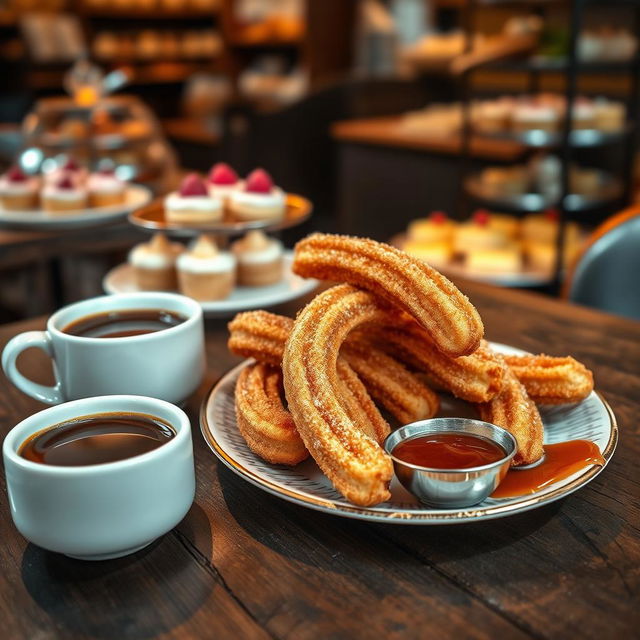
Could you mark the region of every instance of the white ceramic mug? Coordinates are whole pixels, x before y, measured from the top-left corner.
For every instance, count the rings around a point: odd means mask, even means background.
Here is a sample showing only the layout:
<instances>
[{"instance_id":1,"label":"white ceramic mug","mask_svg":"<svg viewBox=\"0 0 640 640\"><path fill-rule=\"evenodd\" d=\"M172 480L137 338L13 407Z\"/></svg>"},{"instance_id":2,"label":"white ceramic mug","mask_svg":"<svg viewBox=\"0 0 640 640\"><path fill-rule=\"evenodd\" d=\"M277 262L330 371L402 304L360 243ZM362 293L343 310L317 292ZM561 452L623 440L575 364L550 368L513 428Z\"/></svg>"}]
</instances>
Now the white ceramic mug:
<instances>
[{"instance_id":1,"label":"white ceramic mug","mask_svg":"<svg viewBox=\"0 0 640 640\"><path fill-rule=\"evenodd\" d=\"M40 547L81 559L93 560L115 558L135 552L173 528L185 516L193 501L195 489L194 465L190 422L185 413L173 404L152 398L114 395L79 400L46 409L27 418L12 429L3 442L3 456L11 514L16 527L24 537ZM77 417L110 412L141 413L161 418L175 430L176 436L155 449L143 454L119 461L94 465L67 467L37 463L21 457L18 452L23 443L32 435L46 428Z\"/></svg>"},{"instance_id":2,"label":"white ceramic mug","mask_svg":"<svg viewBox=\"0 0 640 640\"><path fill-rule=\"evenodd\" d=\"M201 382L204 371L204 333L202 307L192 299L177 294L149 292L111 295L86 300L60 309L48 319L46 331L32 331L20 334L9 341L2 354L2 366L6 375L20 390L42 402L52 404L99 395L128 394L148 396L179 404L193 393ZM165 309L186 316L186 321L176 326L146 334L108 339L69 335L61 331L72 322L88 315L123 309ZM30 347L40 348L52 358L56 384L52 386L42 385L28 379L18 370L16 362L20 353Z\"/></svg>"}]
</instances>

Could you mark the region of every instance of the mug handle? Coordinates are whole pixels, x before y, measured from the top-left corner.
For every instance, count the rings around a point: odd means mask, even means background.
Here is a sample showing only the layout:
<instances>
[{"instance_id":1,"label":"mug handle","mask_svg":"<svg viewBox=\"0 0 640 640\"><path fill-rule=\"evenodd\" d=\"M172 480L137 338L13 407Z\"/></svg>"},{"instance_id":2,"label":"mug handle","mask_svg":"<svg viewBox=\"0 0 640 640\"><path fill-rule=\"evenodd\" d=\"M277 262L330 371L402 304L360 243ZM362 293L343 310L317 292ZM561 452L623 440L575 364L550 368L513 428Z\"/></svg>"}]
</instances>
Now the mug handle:
<instances>
[{"instance_id":1,"label":"mug handle","mask_svg":"<svg viewBox=\"0 0 640 640\"><path fill-rule=\"evenodd\" d=\"M50 335L45 331L29 331L14 337L7 343L2 353L2 367L6 375L14 385L26 394L46 404L61 404L64 400L62 395L60 381L56 378L56 384L52 386L42 385L27 378L18 370L17 359L21 352L29 348L38 348L45 352L53 360L53 353Z\"/></svg>"}]
</instances>

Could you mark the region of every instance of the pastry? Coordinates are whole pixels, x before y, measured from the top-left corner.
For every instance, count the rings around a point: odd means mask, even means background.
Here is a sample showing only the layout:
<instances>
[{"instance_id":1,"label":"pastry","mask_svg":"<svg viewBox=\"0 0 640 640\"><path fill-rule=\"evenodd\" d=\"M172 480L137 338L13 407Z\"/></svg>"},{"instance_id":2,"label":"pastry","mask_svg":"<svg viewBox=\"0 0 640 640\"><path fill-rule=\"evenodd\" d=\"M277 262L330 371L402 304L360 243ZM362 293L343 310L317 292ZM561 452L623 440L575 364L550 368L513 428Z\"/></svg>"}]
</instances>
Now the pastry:
<instances>
[{"instance_id":1,"label":"pastry","mask_svg":"<svg viewBox=\"0 0 640 640\"><path fill-rule=\"evenodd\" d=\"M484 210L479 210L474 213L471 220L458 226L454 234L453 243L454 253L464 256L470 251L474 250L503 248L508 244L508 240L504 233L498 230L490 225L490 213Z\"/></svg>"},{"instance_id":2,"label":"pastry","mask_svg":"<svg viewBox=\"0 0 640 640\"><path fill-rule=\"evenodd\" d=\"M88 196L86 188L74 180L71 174L66 174L59 177L57 181L45 185L41 193L41 197L43 209L52 213L61 214L69 212L75 213L79 210L86 209L88 205Z\"/></svg>"},{"instance_id":3,"label":"pastry","mask_svg":"<svg viewBox=\"0 0 640 640\"><path fill-rule=\"evenodd\" d=\"M403 252L390 246L367 239L316 233L298 242L295 248L293 271L300 276L349 283L373 292L412 315L430 334L440 350L454 357L471 353L478 347L483 334L483 325L477 312L465 296L444 276L426 264L407 255Z\"/></svg>"},{"instance_id":4,"label":"pastry","mask_svg":"<svg viewBox=\"0 0 640 640\"><path fill-rule=\"evenodd\" d=\"M69 156L63 164L50 171L43 174L43 178L46 185L57 183L63 177L69 177L72 182L77 185L84 185L88 176L88 171L80 165L72 158Z\"/></svg>"},{"instance_id":5,"label":"pastry","mask_svg":"<svg viewBox=\"0 0 640 640\"><path fill-rule=\"evenodd\" d=\"M428 218L415 220L410 223L408 229L408 237L410 241L429 243L450 242L452 238L455 227L455 223L449 219L445 213L440 211L435 211L430 214Z\"/></svg>"},{"instance_id":6,"label":"pastry","mask_svg":"<svg viewBox=\"0 0 640 640\"><path fill-rule=\"evenodd\" d=\"M514 243L511 243L503 248L493 249L477 249L467 252L465 259L465 266L470 272L492 274L511 274L520 272L522 268L522 254L518 245Z\"/></svg>"},{"instance_id":7,"label":"pastry","mask_svg":"<svg viewBox=\"0 0 640 640\"><path fill-rule=\"evenodd\" d=\"M169 194L165 200L165 219L169 222L183 223L183 224L215 222L221 220L223 215L223 207L222 200L209 194L207 187L201 178L197 174L193 173L185 177L181 183L179 191Z\"/></svg>"},{"instance_id":8,"label":"pastry","mask_svg":"<svg viewBox=\"0 0 640 640\"><path fill-rule=\"evenodd\" d=\"M231 193L242 188L243 184L239 179L236 173L228 164L222 163L217 163L212 168L209 173L207 186L211 195L222 200L226 207L228 204L228 200Z\"/></svg>"},{"instance_id":9,"label":"pastry","mask_svg":"<svg viewBox=\"0 0 640 640\"><path fill-rule=\"evenodd\" d=\"M128 261L133 266L137 288L144 291L177 290L176 259L184 249L180 243L170 243L162 233L156 233L149 242L140 244L133 248L129 254Z\"/></svg>"},{"instance_id":10,"label":"pastry","mask_svg":"<svg viewBox=\"0 0 640 640\"><path fill-rule=\"evenodd\" d=\"M276 464L295 465L308 457L308 452L298 433L290 413L283 405L281 391L282 377L281 368L262 363L256 363L243 369L236 384L235 395L235 406L238 429L252 451L266 461Z\"/></svg>"},{"instance_id":11,"label":"pastry","mask_svg":"<svg viewBox=\"0 0 640 640\"><path fill-rule=\"evenodd\" d=\"M104 168L97 172L91 174L87 181L87 186L89 194L89 205L92 207L102 207L118 205L124 203L126 196L126 190L127 184L116 176L114 171L109 168Z\"/></svg>"},{"instance_id":12,"label":"pastry","mask_svg":"<svg viewBox=\"0 0 640 640\"><path fill-rule=\"evenodd\" d=\"M227 298L232 292L235 282L236 261L232 253L219 251L214 242L205 235L201 235L189 250L181 254L177 259L176 264L179 288L182 293L197 300L204 301L217 300Z\"/></svg>"},{"instance_id":13,"label":"pastry","mask_svg":"<svg viewBox=\"0 0 640 640\"><path fill-rule=\"evenodd\" d=\"M409 255L420 260L438 267L444 267L450 262L453 256L453 252L452 243L443 241L439 242L431 242L407 240L402 247L405 252Z\"/></svg>"},{"instance_id":14,"label":"pastry","mask_svg":"<svg viewBox=\"0 0 640 640\"><path fill-rule=\"evenodd\" d=\"M281 219L284 215L286 210L286 195L280 188L275 186L269 174L261 169L256 169L247 177L244 188L236 190L229 194L228 206L236 219L243 221L273 221Z\"/></svg>"},{"instance_id":15,"label":"pastry","mask_svg":"<svg viewBox=\"0 0 640 640\"><path fill-rule=\"evenodd\" d=\"M622 102L605 100L601 98L596 100L594 104L594 127L604 132L613 132L620 131L624 126L626 115L626 107Z\"/></svg>"},{"instance_id":16,"label":"pastry","mask_svg":"<svg viewBox=\"0 0 640 640\"><path fill-rule=\"evenodd\" d=\"M551 106L528 103L518 104L514 107L511 121L513 131L520 133L524 133L533 130L539 130L549 133L553 133L557 132L560 122L560 117L557 111Z\"/></svg>"},{"instance_id":17,"label":"pastry","mask_svg":"<svg viewBox=\"0 0 640 640\"><path fill-rule=\"evenodd\" d=\"M3 209L8 210L19 210L24 211L36 209L38 207L39 193L39 180L26 174L17 166L12 166L0 179L0 204Z\"/></svg>"},{"instance_id":18,"label":"pastry","mask_svg":"<svg viewBox=\"0 0 640 640\"><path fill-rule=\"evenodd\" d=\"M242 286L265 286L279 282L283 276L283 258L284 250L281 242L273 238L269 238L259 230L251 230L243 238L233 243L231 248L236 258L238 267L237 274L238 284Z\"/></svg>"},{"instance_id":19,"label":"pastry","mask_svg":"<svg viewBox=\"0 0 640 640\"><path fill-rule=\"evenodd\" d=\"M524 194L527 190L529 185L529 178L528 173L524 167L512 167L510 168L490 167L483 170L480 175L480 179L484 189L489 196L493 197L516 196Z\"/></svg>"},{"instance_id":20,"label":"pastry","mask_svg":"<svg viewBox=\"0 0 640 640\"><path fill-rule=\"evenodd\" d=\"M538 404L552 404L575 403L585 399L593 390L594 384L592 372L581 363L571 357L555 357L542 355L510 355L504 356L504 360L525 388L531 399Z\"/></svg>"},{"instance_id":21,"label":"pastry","mask_svg":"<svg viewBox=\"0 0 640 640\"><path fill-rule=\"evenodd\" d=\"M572 129L593 129L596 121L595 113L595 109L590 100L577 98L573 106L572 113Z\"/></svg>"},{"instance_id":22,"label":"pastry","mask_svg":"<svg viewBox=\"0 0 640 640\"><path fill-rule=\"evenodd\" d=\"M543 424L539 413L534 403L529 397L524 387L510 368L506 367L500 392L489 402L477 405L482 420L499 426L509 431L515 438L517 442L517 451L512 461L512 466L528 465L536 462L544 455L543 444Z\"/></svg>"},{"instance_id":23,"label":"pastry","mask_svg":"<svg viewBox=\"0 0 640 640\"><path fill-rule=\"evenodd\" d=\"M475 127L480 133L499 133L507 131L513 108L513 101L510 99L499 99L501 100L485 101L479 105L476 112Z\"/></svg>"},{"instance_id":24,"label":"pastry","mask_svg":"<svg viewBox=\"0 0 640 640\"><path fill-rule=\"evenodd\" d=\"M516 217L506 214L490 213L488 223L489 228L494 230L513 240L517 238L520 232L520 222Z\"/></svg>"}]
</instances>

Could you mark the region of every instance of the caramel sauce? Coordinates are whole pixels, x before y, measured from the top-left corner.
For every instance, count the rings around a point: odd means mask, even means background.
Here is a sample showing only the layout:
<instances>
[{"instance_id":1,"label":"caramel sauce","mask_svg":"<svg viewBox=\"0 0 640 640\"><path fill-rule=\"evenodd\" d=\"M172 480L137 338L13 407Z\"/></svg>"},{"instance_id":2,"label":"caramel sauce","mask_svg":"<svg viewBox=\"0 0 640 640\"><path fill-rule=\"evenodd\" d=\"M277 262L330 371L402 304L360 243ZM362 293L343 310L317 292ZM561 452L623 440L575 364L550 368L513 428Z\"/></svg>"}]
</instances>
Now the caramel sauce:
<instances>
[{"instance_id":1,"label":"caramel sauce","mask_svg":"<svg viewBox=\"0 0 640 640\"><path fill-rule=\"evenodd\" d=\"M177 326L185 321L186 317L174 312L163 309L124 309L87 315L72 322L62 329L64 333L75 336L97 338L115 338L142 335Z\"/></svg>"},{"instance_id":2,"label":"caramel sauce","mask_svg":"<svg viewBox=\"0 0 640 640\"><path fill-rule=\"evenodd\" d=\"M490 464L505 457L506 453L502 447L492 441L482 437L464 433L450 432L440 432L408 439L399 443L392 451L393 456L405 462L424 467L439 469L466 469Z\"/></svg>"},{"instance_id":3,"label":"caramel sauce","mask_svg":"<svg viewBox=\"0 0 640 640\"><path fill-rule=\"evenodd\" d=\"M521 470L511 469L490 497L497 498L503 498L514 497L531 494L543 489L553 483L566 478L591 464L604 465L604 460L597 445L591 441L583 440L573 440L544 446L545 457L542 463L535 467Z\"/></svg>"},{"instance_id":4,"label":"caramel sauce","mask_svg":"<svg viewBox=\"0 0 640 640\"><path fill-rule=\"evenodd\" d=\"M122 460L143 454L156 449L170 440L176 435L172 427L159 418L145 414L116 412L82 416L44 429L30 436L20 447L19 455L28 460L42 464L60 466L81 466L101 464Z\"/></svg>"}]
</instances>

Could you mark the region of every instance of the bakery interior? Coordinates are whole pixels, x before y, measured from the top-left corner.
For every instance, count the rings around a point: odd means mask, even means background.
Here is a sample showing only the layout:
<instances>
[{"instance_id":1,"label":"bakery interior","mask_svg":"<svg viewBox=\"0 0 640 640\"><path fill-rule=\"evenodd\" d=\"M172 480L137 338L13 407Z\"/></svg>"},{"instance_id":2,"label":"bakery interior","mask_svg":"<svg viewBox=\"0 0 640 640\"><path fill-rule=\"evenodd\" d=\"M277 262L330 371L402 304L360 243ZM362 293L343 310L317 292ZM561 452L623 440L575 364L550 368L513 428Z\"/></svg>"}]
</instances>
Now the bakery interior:
<instances>
[{"instance_id":1,"label":"bakery interior","mask_svg":"<svg viewBox=\"0 0 640 640\"><path fill-rule=\"evenodd\" d=\"M0 213L0 320L6 322L47 314L64 304L126 287L185 289L180 284L146 282L131 266L135 248L156 243L182 252L211 241L223 250L230 244L280 242L287 248L312 231L339 232L389 242L451 276L558 297L640 319L640 298L631 276L640 256L640 168L637 131L639 8L633 2L454 0L113 0L5 0L0 9L0 159L2 207ZM138 211L168 207L168 196L210 180L216 165L225 184L251 176L289 195L296 218L245 239L246 226L224 234L167 233L168 243L149 233L157 228L133 219ZM69 210L69 199L46 191L47 175L62 175L66 168L131 188L142 185L153 204L126 203L115 216L91 218L92 192ZM11 204L11 176L24 185L35 184L30 206ZM214 305L229 298L231 286L192 294Z\"/></svg>"}]
</instances>

